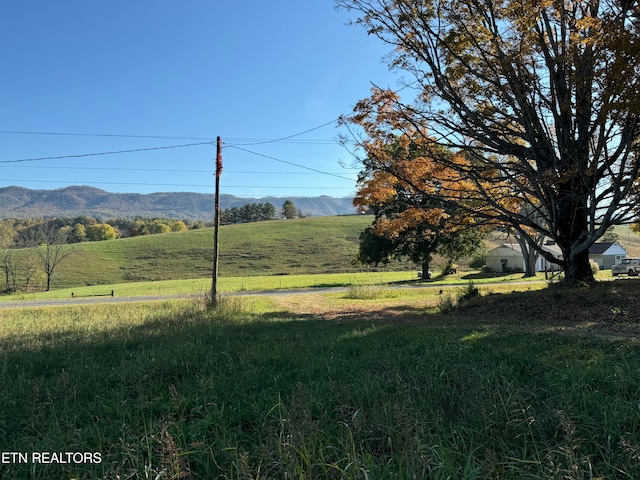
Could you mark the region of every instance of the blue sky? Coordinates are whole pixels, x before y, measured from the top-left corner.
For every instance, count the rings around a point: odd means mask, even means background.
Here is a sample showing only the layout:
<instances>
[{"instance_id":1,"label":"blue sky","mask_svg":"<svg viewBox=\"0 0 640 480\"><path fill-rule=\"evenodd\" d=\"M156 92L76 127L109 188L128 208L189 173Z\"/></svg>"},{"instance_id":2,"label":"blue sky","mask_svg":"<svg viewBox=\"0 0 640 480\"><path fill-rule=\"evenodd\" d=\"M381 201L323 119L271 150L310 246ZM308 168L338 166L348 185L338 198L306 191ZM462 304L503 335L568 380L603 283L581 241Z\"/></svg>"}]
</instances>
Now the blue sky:
<instances>
[{"instance_id":1,"label":"blue sky","mask_svg":"<svg viewBox=\"0 0 640 480\"><path fill-rule=\"evenodd\" d=\"M340 162L352 162L349 152L335 142L340 131L332 121L350 112L357 101L370 93L371 82L394 88L399 84L381 59L389 49L359 28L345 25L351 14L335 10L332 0L292 0L220 2L211 0L151 1L22 0L1 3L0 15L0 186L16 185L39 189L52 189L72 185L90 185L112 192L213 191L215 146L211 144L108 155L80 155L211 142L219 135L224 141L222 192L242 196L346 196L354 194L356 171L342 168ZM78 157L14 162L47 157L74 156ZM69 133L74 135L47 135L41 133Z\"/></svg>"}]
</instances>

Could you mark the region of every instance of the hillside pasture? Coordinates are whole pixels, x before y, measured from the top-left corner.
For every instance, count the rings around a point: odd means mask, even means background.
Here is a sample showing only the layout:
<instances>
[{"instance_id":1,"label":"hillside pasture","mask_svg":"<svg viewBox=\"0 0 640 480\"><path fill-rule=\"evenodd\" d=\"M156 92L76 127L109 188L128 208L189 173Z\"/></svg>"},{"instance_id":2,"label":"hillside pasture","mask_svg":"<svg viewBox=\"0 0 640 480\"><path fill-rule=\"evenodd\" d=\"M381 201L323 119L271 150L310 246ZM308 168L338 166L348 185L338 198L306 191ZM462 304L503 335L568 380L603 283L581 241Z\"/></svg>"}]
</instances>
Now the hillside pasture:
<instances>
[{"instance_id":1,"label":"hillside pasture","mask_svg":"<svg viewBox=\"0 0 640 480\"><path fill-rule=\"evenodd\" d=\"M264 281L254 281L254 277L277 277L268 288L295 288L296 282L286 278L307 275L314 279L326 274L352 274L383 273L386 281L386 274L393 271L416 272L416 266L409 262L393 261L387 265L371 266L353 265L357 253L359 234L373 221L371 216L353 215L353 216L319 217L222 226L220 232L219 274L222 284L232 286L225 290L252 289ZM202 279L211 277L213 250L213 229L195 230L69 245L74 253L57 267L53 279L53 289L74 289L91 286L103 286L110 290L121 284ZM470 280L481 281L489 278L499 281L511 280L513 276L482 274L469 270L467 262L462 260L457 275L447 276L446 281ZM630 256L640 256L640 236L630 232L629 227L615 227L621 243L627 247ZM32 279L31 290L35 290L45 282L41 273ZM445 262L436 255L431 268L435 273ZM491 235L487 241L488 249L504 240ZM30 254L28 250L17 250L17 256L23 258ZM322 282L307 281L305 287ZM18 284L24 284L24 280L20 278ZM607 276L606 271L599 274Z\"/></svg>"},{"instance_id":2,"label":"hillside pasture","mask_svg":"<svg viewBox=\"0 0 640 480\"><path fill-rule=\"evenodd\" d=\"M359 233L371 222L371 217L359 216L345 216L282 220L222 226L220 233L219 273L221 277L244 277L251 276L338 273L359 270L351 264L357 253ZM71 245L75 253L58 267L54 281L54 288L101 284L114 284L132 282L201 278L211 276L213 252L213 229L201 229L188 231ZM396 263L382 270L407 268L407 264Z\"/></svg>"}]
</instances>

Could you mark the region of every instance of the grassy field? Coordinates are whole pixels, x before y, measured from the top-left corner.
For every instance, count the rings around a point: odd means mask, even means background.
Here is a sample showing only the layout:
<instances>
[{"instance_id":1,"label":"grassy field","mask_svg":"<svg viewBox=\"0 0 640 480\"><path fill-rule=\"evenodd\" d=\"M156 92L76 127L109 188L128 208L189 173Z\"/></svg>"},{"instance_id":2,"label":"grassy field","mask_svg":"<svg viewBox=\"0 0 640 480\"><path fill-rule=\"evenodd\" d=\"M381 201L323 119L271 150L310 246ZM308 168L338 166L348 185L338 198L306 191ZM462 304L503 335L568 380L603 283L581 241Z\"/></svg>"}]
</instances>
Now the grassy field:
<instances>
[{"instance_id":1,"label":"grassy field","mask_svg":"<svg viewBox=\"0 0 640 480\"><path fill-rule=\"evenodd\" d=\"M357 253L359 233L373 221L371 216L335 216L275 221L223 226L220 233L219 275L223 282L235 286L236 278L247 285L255 283L251 278L268 276L279 277L272 284L291 284L284 278L300 275L320 276L324 274L386 272L396 270L415 271L415 264L394 262L386 266L376 267L353 267L352 262ZM53 289L76 288L97 285L109 287L126 283L201 279L212 275L213 229L197 230L73 245L74 253L57 267L53 280ZM640 236L630 232L628 227L616 227L615 231L632 256L640 256ZM491 237L487 242L488 249L505 240ZM436 256L432 269L436 273L443 262ZM474 274L468 270L455 278ZM41 275L36 283L41 284L45 281ZM466 269L462 261L461 268Z\"/></svg>"},{"instance_id":2,"label":"grassy field","mask_svg":"<svg viewBox=\"0 0 640 480\"><path fill-rule=\"evenodd\" d=\"M272 275L281 276L297 274L347 272L356 270L351 263L357 253L359 233L371 222L371 217L359 216L336 216L274 221L222 226L220 232L219 273L221 277L243 277L259 275ZM201 278L211 275L213 251L213 229L202 229L185 232L179 232L73 245L74 253L57 267L53 284L54 288L62 288L101 284L116 284L130 282ZM383 270L407 268L407 264L396 264Z\"/></svg>"},{"instance_id":3,"label":"grassy field","mask_svg":"<svg viewBox=\"0 0 640 480\"><path fill-rule=\"evenodd\" d=\"M391 290L378 285L325 295L224 298L218 311L209 311L197 300L67 308L11 309L0 323L0 452L24 452L28 462L0 462L0 479L428 479L535 479L640 478L640 349L638 343L640 312L636 280L603 281L596 289L568 291L556 285L539 291L533 284L517 287L527 290L507 295L516 286L481 287L481 297L458 303L435 290ZM33 452L86 452L94 463L33 463Z\"/></svg>"},{"instance_id":4,"label":"grassy field","mask_svg":"<svg viewBox=\"0 0 640 480\"><path fill-rule=\"evenodd\" d=\"M415 270L396 272L392 271L339 273L273 276L221 277L218 283L219 293L254 292L273 290L308 289L330 287L344 287L364 285L413 286L419 287L463 285L473 282L479 285L487 283L529 283L545 281L544 274L540 273L535 277L523 279L521 273L493 275L473 271L436 278L425 283L418 278ZM211 277L197 279L147 281L55 289L48 292L20 293L8 295L0 295L0 302L31 300L60 299L75 297L109 295L113 290L114 296L121 297L183 295L199 295L208 294L211 289ZM602 280L612 278L610 271L603 271L597 276Z\"/></svg>"},{"instance_id":5,"label":"grassy field","mask_svg":"<svg viewBox=\"0 0 640 480\"><path fill-rule=\"evenodd\" d=\"M613 232L618 235L619 239L618 242L627 250L629 257L640 257L640 235L636 234L635 232L631 231L628 225L624 226L617 226L613 228Z\"/></svg>"}]
</instances>

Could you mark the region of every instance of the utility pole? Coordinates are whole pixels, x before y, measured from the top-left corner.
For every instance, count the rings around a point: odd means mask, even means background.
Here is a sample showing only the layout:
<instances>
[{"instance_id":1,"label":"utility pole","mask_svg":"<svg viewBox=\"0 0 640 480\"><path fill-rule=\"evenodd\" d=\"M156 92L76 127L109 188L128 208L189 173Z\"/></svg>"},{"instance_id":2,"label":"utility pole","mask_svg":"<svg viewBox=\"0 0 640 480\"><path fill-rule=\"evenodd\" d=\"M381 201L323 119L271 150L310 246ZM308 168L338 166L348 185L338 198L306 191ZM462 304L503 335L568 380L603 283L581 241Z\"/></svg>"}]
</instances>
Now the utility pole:
<instances>
[{"instance_id":1,"label":"utility pole","mask_svg":"<svg viewBox=\"0 0 640 480\"><path fill-rule=\"evenodd\" d=\"M213 263L212 280L211 301L211 305L213 308L217 307L218 301L217 283L218 273L218 258L219 236L220 212L219 204L220 196L220 178L222 171L222 144L221 137L217 136L216 153L215 191L215 208L214 231L214 246Z\"/></svg>"}]
</instances>

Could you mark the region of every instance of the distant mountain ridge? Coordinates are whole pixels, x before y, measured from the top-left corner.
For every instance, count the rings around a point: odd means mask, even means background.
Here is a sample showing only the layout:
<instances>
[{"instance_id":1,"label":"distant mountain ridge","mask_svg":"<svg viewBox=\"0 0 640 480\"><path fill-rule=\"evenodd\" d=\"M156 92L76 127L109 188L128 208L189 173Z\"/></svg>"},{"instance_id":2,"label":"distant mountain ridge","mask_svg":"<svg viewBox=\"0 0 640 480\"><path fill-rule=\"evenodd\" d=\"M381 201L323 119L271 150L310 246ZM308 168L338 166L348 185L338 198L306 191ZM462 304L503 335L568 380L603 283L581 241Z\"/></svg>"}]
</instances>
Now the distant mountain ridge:
<instances>
[{"instance_id":1,"label":"distant mountain ridge","mask_svg":"<svg viewBox=\"0 0 640 480\"><path fill-rule=\"evenodd\" d=\"M72 217L82 215L87 215L102 219L115 218L131 218L135 216L198 220L209 221L213 219L214 205L214 195L188 192L170 192L146 194L128 193L111 193L91 186L73 186L52 190L35 190L14 186L0 188L0 218L52 217ZM279 212L285 200L290 199L305 216L322 216L351 214L355 213L351 197L336 198L327 196L313 197L278 197L246 198L223 194L219 197L222 210L251 203L272 203Z\"/></svg>"}]
</instances>

